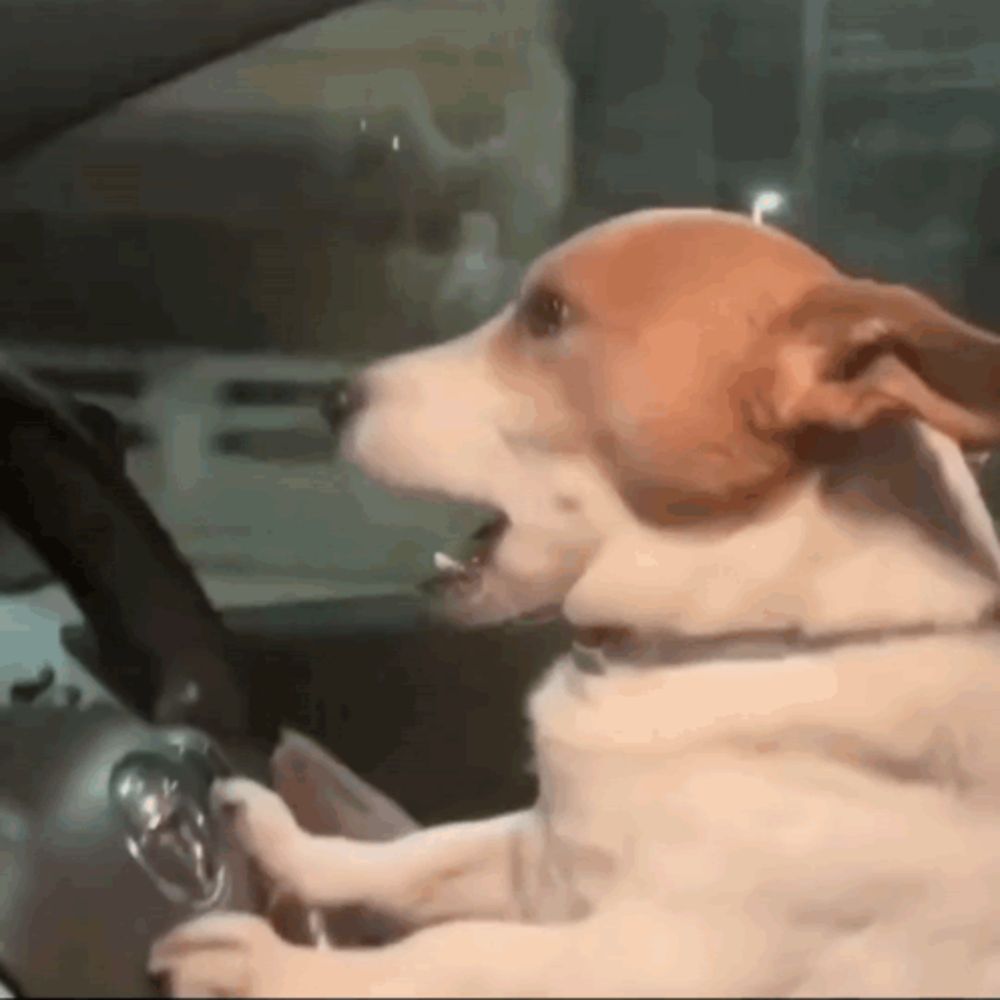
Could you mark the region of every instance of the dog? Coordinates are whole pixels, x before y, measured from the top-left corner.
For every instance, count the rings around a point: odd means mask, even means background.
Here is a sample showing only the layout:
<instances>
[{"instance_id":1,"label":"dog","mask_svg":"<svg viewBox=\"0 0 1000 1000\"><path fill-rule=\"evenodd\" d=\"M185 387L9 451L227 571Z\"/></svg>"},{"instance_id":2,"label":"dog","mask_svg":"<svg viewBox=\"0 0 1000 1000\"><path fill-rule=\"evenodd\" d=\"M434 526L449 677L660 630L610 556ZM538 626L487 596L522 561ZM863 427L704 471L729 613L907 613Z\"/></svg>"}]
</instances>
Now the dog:
<instances>
[{"instance_id":1,"label":"dog","mask_svg":"<svg viewBox=\"0 0 1000 1000\"><path fill-rule=\"evenodd\" d=\"M276 883L312 905L365 901L419 928L400 942L373 949L307 949L283 942L262 919L242 914L210 915L177 928L155 945L150 964L177 996L696 996L997 995L1000 987L1000 638L995 621L1000 589L1000 547L965 455L1000 441L1000 342L912 288L850 277L793 236L731 213L656 208L600 223L549 252L529 270L517 301L469 335L377 363L330 404L348 458L397 491L478 503L492 515L472 558L441 556L434 590L451 619L469 625L560 613L575 627L575 644L533 692L529 705L540 791L533 807L507 816L420 830L386 844L308 836L273 792L241 779L217 787L238 836Z\"/></svg>"}]
</instances>

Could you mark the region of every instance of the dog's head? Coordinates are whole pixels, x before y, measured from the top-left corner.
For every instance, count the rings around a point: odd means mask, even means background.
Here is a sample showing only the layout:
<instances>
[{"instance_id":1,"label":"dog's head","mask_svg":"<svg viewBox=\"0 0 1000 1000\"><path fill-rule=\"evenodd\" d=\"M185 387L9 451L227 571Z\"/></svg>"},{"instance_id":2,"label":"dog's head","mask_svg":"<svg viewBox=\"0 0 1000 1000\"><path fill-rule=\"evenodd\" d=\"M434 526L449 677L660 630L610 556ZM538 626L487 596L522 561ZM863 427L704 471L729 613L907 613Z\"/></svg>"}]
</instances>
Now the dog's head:
<instances>
[{"instance_id":1,"label":"dog's head","mask_svg":"<svg viewBox=\"0 0 1000 1000\"><path fill-rule=\"evenodd\" d=\"M530 269L517 301L475 331L446 344L392 358L369 369L337 408L347 455L378 480L403 491L477 503L495 513L471 559L442 560L439 590L453 616L467 622L488 622L558 608L609 542L630 532L636 540L683 529L701 534L762 516L807 471L867 428L893 420L922 421L967 447L991 447L1000 435L996 368L1000 346L910 289L845 278L821 256L789 236L737 216L704 210L657 210L626 216L590 229L547 254Z\"/></svg>"}]
</instances>

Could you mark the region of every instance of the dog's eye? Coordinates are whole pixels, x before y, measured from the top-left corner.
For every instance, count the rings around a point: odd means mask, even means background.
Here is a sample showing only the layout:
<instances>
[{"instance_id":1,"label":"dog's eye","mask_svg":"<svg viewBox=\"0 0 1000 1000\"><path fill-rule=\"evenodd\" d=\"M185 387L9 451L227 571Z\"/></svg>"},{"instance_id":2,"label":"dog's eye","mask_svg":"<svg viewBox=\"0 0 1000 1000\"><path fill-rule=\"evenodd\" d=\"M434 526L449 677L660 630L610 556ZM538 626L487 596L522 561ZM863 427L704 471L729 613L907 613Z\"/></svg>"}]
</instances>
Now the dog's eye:
<instances>
[{"instance_id":1,"label":"dog's eye","mask_svg":"<svg viewBox=\"0 0 1000 1000\"><path fill-rule=\"evenodd\" d=\"M537 290L526 300L521 311L521 318L524 328L530 336L541 339L553 337L559 334L568 322L570 311L566 302L560 295L548 290Z\"/></svg>"}]
</instances>

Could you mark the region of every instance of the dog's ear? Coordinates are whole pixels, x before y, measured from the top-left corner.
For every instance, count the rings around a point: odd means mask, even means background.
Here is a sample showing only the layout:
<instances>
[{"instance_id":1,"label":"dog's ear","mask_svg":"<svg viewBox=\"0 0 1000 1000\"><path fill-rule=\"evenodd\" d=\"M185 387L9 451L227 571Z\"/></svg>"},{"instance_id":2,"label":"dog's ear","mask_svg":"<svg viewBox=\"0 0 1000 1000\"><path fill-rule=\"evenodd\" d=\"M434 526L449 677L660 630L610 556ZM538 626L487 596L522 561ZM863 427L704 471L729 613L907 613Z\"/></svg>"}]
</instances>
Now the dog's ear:
<instances>
[{"instance_id":1,"label":"dog's ear","mask_svg":"<svg viewBox=\"0 0 1000 1000\"><path fill-rule=\"evenodd\" d=\"M885 419L915 417L955 439L967 449L990 449L1000 444L1000 339L954 316L932 300L906 287L843 277L814 289L778 320L773 329L773 367L761 413L773 432L793 432L809 426L824 426L839 430L858 430Z\"/></svg>"}]
</instances>

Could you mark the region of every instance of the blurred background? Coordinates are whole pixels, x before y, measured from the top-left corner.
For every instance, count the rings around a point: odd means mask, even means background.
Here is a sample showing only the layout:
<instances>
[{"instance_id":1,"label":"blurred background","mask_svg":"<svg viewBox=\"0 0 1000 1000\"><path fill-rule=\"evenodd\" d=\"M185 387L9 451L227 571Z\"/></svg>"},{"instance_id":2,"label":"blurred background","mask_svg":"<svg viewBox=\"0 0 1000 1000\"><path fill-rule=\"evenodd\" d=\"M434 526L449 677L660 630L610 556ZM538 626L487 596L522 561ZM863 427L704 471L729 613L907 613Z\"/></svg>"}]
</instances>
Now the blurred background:
<instances>
[{"instance_id":1,"label":"blurred background","mask_svg":"<svg viewBox=\"0 0 1000 1000\"><path fill-rule=\"evenodd\" d=\"M307 23L140 95L0 165L0 346L50 382L113 409L128 429L130 471L222 603L398 591L429 574L432 554L470 512L397 500L337 462L315 406L324 382L383 355L447 338L477 323L504 302L530 258L566 234L614 213L650 205L711 205L758 214L811 240L848 270L917 285L984 325L1000 327L1000 2L988 0L373 0ZM32 14L42 27L59 5L39 3ZM199 6L182 4L192 29Z\"/></svg>"}]
</instances>

